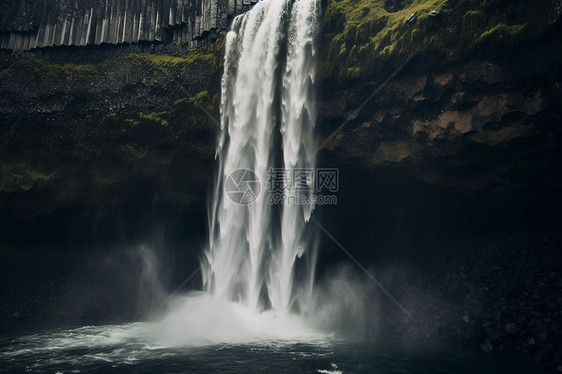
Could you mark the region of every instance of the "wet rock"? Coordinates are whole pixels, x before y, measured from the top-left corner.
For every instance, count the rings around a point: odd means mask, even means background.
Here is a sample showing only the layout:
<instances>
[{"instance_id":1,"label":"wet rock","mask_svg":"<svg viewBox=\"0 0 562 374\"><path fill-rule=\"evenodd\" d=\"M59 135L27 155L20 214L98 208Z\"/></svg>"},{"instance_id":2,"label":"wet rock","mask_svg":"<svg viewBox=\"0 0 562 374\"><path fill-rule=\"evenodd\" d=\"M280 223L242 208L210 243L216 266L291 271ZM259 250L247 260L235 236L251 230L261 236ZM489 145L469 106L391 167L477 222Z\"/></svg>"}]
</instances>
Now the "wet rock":
<instances>
[{"instance_id":1,"label":"wet rock","mask_svg":"<svg viewBox=\"0 0 562 374\"><path fill-rule=\"evenodd\" d=\"M401 167L412 176L430 184L450 188L461 188L479 192L488 188L503 189L514 173L531 173L529 159L516 159L508 156L509 163L495 163L499 158L481 153L477 156L469 150L477 144L483 149L500 149L524 141L531 141L529 137L538 129L539 118L544 118L552 135L557 132L555 123L545 117L551 102L550 91L538 86L536 80L527 83L517 82L507 68L495 62L481 61L471 61L463 65L434 72L435 78L427 79L427 73L396 80L389 84L373 103L362 111L360 122L344 136L330 142L328 150L337 153L342 160L357 159L372 168ZM321 112L320 123L341 123L346 120L347 111L336 112L327 110ZM351 87L348 96L340 93L334 97L327 97L322 107L338 106L342 97L357 95L358 89ZM458 172L460 165L464 167L486 165L486 170L466 177ZM522 183L534 178L518 178ZM429 107L427 98L434 99ZM495 264L495 269L500 270L501 266Z\"/></svg>"},{"instance_id":2,"label":"wet rock","mask_svg":"<svg viewBox=\"0 0 562 374\"><path fill-rule=\"evenodd\" d=\"M38 48L58 46L82 46L106 44L143 43L171 43L197 45L197 42L217 33L217 29L227 29L227 19L241 13L244 9L242 0L229 1L229 5L213 0L154 0L150 2L125 2L101 0L89 1L75 1L59 0L53 3L42 0L30 2L15 0L4 0L2 12L0 12L0 47L4 49L19 50L29 50ZM145 23L138 21L137 17L148 21L151 27L146 27Z\"/></svg>"},{"instance_id":3,"label":"wet rock","mask_svg":"<svg viewBox=\"0 0 562 374\"><path fill-rule=\"evenodd\" d=\"M515 323L509 323L505 326L504 330L508 333L511 334L516 334L518 331L519 333L520 327Z\"/></svg>"},{"instance_id":4,"label":"wet rock","mask_svg":"<svg viewBox=\"0 0 562 374\"><path fill-rule=\"evenodd\" d=\"M494 349L491 343L492 342L486 342L482 344L481 343L480 347L484 352L488 353L492 351Z\"/></svg>"},{"instance_id":5,"label":"wet rock","mask_svg":"<svg viewBox=\"0 0 562 374\"><path fill-rule=\"evenodd\" d=\"M547 347L542 348L533 358L534 358L535 362L539 363L544 360L545 360L548 355L552 352L552 348L547 346Z\"/></svg>"}]
</instances>

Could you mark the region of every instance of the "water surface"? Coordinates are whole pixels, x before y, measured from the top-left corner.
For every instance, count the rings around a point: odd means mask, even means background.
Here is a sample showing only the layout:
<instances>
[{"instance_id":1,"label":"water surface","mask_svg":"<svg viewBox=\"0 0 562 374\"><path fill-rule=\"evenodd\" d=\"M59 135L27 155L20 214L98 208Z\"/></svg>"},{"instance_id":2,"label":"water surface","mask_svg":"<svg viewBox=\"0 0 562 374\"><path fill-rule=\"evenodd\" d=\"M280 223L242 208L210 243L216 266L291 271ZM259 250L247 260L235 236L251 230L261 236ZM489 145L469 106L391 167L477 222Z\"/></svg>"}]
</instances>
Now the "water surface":
<instances>
[{"instance_id":1,"label":"water surface","mask_svg":"<svg viewBox=\"0 0 562 374\"><path fill-rule=\"evenodd\" d=\"M177 346L168 346L157 341L151 341L148 334L155 324L140 322L130 324L47 329L34 332L3 334L0 338L0 372L11 373L33 372L38 373L326 373L330 374L351 373L537 373L533 369L508 356L486 354L475 351L467 351L384 341L367 344L347 341L334 334L311 334L302 338L265 338L243 343L213 343L196 346L188 343Z\"/></svg>"}]
</instances>

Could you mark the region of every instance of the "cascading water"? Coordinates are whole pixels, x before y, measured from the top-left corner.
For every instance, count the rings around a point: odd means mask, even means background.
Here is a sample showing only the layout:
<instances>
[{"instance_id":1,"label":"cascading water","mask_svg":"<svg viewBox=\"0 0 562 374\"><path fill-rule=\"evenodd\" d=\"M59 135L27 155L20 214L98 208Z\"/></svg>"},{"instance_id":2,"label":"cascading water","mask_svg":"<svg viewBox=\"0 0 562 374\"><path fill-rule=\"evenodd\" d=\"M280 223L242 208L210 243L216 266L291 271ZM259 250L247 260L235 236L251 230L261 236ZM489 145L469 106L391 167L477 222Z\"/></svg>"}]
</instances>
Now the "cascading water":
<instances>
[{"instance_id":1,"label":"cascading water","mask_svg":"<svg viewBox=\"0 0 562 374\"><path fill-rule=\"evenodd\" d=\"M270 309L284 315L295 309L303 313L310 309L316 257L316 246L306 225L314 208L312 204L284 204L276 207L269 201L265 186L272 170L282 170L285 179L292 182L299 170L311 170L315 164L315 152L312 137L312 132L316 118L313 87L315 74L314 43L320 4L320 0L266 0L257 4L250 12L236 18L227 36L222 87L221 118L221 132L216 153L218 160L218 174L211 209L209 228L210 244L202 263L205 289L216 301L234 301L256 312ZM261 182L261 193L249 196L253 199L234 202L225 195L225 188L236 188L243 192L257 191L255 178L246 178L254 173ZM288 196L295 193L292 184L283 183L282 192ZM309 178L304 181L310 188L315 181Z\"/></svg>"}]
</instances>

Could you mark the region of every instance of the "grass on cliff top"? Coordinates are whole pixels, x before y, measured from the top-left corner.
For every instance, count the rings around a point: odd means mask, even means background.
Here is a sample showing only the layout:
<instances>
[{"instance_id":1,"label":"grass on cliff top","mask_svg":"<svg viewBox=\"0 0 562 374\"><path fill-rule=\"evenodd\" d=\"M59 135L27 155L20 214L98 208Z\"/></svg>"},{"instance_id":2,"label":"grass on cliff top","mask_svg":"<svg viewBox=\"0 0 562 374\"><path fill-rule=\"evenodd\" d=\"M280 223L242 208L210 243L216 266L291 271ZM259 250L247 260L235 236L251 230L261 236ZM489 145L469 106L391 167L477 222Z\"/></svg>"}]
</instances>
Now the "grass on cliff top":
<instances>
[{"instance_id":1,"label":"grass on cliff top","mask_svg":"<svg viewBox=\"0 0 562 374\"><path fill-rule=\"evenodd\" d=\"M545 0L530 2L525 0L335 0L328 0L323 21L323 31L326 43L324 47L328 55L321 67L322 74L326 77L333 77L341 79L366 77L373 74L380 65L390 61L398 64L418 52L434 53L445 60L452 61L458 60L478 48L490 48L510 46L521 40L534 38L547 28L552 14L552 2ZM417 19L411 23L405 20L416 11ZM434 9L440 13L434 18L428 14Z\"/></svg>"},{"instance_id":2,"label":"grass on cliff top","mask_svg":"<svg viewBox=\"0 0 562 374\"><path fill-rule=\"evenodd\" d=\"M145 53L136 53L128 55L127 57L133 64L150 64L162 68L171 68L179 65L183 66L199 62L213 64L215 59L214 53L208 53L207 47L204 46L190 50L187 54L181 56L175 56Z\"/></svg>"},{"instance_id":3,"label":"grass on cliff top","mask_svg":"<svg viewBox=\"0 0 562 374\"><path fill-rule=\"evenodd\" d=\"M18 60L8 68L0 72L0 79L4 78L8 73L12 72L16 74L22 74L22 72L32 72L32 73L42 77L59 78L65 78L69 80L93 80L97 78L99 73L97 68L95 65L87 64L54 64L38 58L33 58Z\"/></svg>"},{"instance_id":4,"label":"grass on cliff top","mask_svg":"<svg viewBox=\"0 0 562 374\"><path fill-rule=\"evenodd\" d=\"M188 66L197 63L207 64L215 70L221 65L225 39L225 33L221 32L216 41L214 51L210 51L209 46L205 45L188 50L184 55L176 56L156 54L146 53L134 53L127 56L126 58L136 65L144 66L148 65L160 69L169 69L179 67L183 70Z\"/></svg>"},{"instance_id":5,"label":"grass on cliff top","mask_svg":"<svg viewBox=\"0 0 562 374\"><path fill-rule=\"evenodd\" d=\"M214 51L210 51L209 46L205 45L189 50L184 54L179 56L145 53L133 53L122 58L126 59L133 64L143 69L149 68L166 71L179 67L183 73L191 64L200 63L206 64L211 67L211 73L215 73L222 65L225 40L225 33L221 32L215 43ZM0 71L0 79L4 78L10 73L20 74L23 72L32 72L42 77L59 78L65 80L94 80L98 78L99 74L98 66L90 64L57 64L38 58L16 60L9 68ZM110 63L110 59L100 66L102 70L105 64Z\"/></svg>"}]
</instances>

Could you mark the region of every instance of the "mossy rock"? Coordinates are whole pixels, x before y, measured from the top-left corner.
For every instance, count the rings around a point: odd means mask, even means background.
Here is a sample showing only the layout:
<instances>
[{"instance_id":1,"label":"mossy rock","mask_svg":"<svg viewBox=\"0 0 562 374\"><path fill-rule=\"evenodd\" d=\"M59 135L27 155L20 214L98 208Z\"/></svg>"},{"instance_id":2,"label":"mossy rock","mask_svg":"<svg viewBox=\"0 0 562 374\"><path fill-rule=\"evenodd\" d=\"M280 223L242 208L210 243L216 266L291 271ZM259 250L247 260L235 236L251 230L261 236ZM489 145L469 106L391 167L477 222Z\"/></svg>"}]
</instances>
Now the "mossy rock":
<instances>
[{"instance_id":1,"label":"mossy rock","mask_svg":"<svg viewBox=\"0 0 562 374\"><path fill-rule=\"evenodd\" d=\"M5 192L28 191L34 188L40 188L44 187L55 180L56 176L56 171L46 171L38 167L30 165L26 163L4 163L0 165L0 191Z\"/></svg>"},{"instance_id":2,"label":"mossy rock","mask_svg":"<svg viewBox=\"0 0 562 374\"><path fill-rule=\"evenodd\" d=\"M4 135L0 143L0 201L6 211L27 220L77 204L96 205L113 194L139 184L163 193L169 198L188 205L201 197L207 186L206 177L214 156L219 104L220 75L223 61L225 33L221 33L215 46L202 46L178 56L150 54L132 54L113 58L94 64L59 64L36 58L16 58L0 72L0 83L7 115L0 119Z\"/></svg>"},{"instance_id":3,"label":"mossy rock","mask_svg":"<svg viewBox=\"0 0 562 374\"><path fill-rule=\"evenodd\" d=\"M339 80L353 78L365 78L373 75L384 66L389 64L395 67L417 53L430 53L441 58L445 62L456 62L480 49L492 51L498 46L509 47L521 42L532 40L546 31L552 25L547 21L553 18L553 3L545 0L532 3L525 0L488 0L484 1L468 0L327 0L323 21L323 49L325 56L320 66L321 74L324 78L334 78ZM411 22L407 20L412 13L416 15ZM431 16L430 11L437 11L437 15Z\"/></svg>"}]
</instances>

